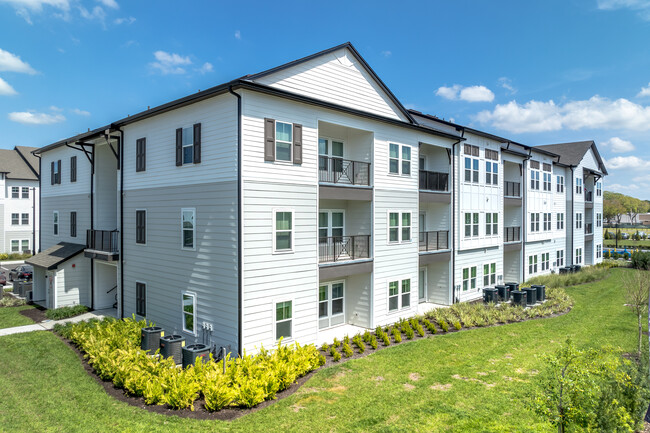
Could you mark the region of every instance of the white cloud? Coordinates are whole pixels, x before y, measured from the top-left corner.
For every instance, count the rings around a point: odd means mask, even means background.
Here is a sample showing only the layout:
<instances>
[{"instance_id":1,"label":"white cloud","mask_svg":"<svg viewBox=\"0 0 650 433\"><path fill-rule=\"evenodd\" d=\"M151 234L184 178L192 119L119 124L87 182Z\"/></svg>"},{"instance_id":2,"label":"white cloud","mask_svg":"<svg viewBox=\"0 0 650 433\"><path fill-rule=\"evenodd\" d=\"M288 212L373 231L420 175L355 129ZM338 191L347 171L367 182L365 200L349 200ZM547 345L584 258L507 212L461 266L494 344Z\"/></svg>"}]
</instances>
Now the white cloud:
<instances>
[{"instance_id":1,"label":"white cloud","mask_svg":"<svg viewBox=\"0 0 650 433\"><path fill-rule=\"evenodd\" d=\"M623 185L619 184L607 184L606 186L607 190L614 192L624 193L628 193L628 195L630 191L635 191L639 189L639 186L635 184L627 184Z\"/></svg>"},{"instance_id":2,"label":"white cloud","mask_svg":"<svg viewBox=\"0 0 650 433\"><path fill-rule=\"evenodd\" d=\"M105 29L105 22L106 14L103 8L99 6L95 6L92 11L88 11L85 7L79 6L80 15L85 19L92 20L96 19L101 22L102 25Z\"/></svg>"},{"instance_id":3,"label":"white cloud","mask_svg":"<svg viewBox=\"0 0 650 433\"><path fill-rule=\"evenodd\" d=\"M0 0L0 3L5 3L11 5L15 10L17 15L23 18L28 24L32 24L30 13L41 13L45 6L53 8L59 11L55 16L65 19L69 19L69 13L71 4L71 0Z\"/></svg>"},{"instance_id":4,"label":"white cloud","mask_svg":"<svg viewBox=\"0 0 650 433\"><path fill-rule=\"evenodd\" d=\"M19 123L29 125L45 125L59 123L64 121L67 119L61 114L53 114L39 113L31 111L25 112L12 112L8 114L9 120Z\"/></svg>"},{"instance_id":5,"label":"white cloud","mask_svg":"<svg viewBox=\"0 0 650 433\"><path fill-rule=\"evenodd\" d=\"M516 133L532 132L555 131L563 129L577 130L582 129L611 129L641 131L650 130L650 107L640 105L623 98L612 100L597 95L587 100L571 101L561 105L557 105L551 100L547 102L533 100L521 105L514 101L504 104L498 104L492 111L486 110L479 113L475 116L476 120L483 124L490 124L500 129Z\"/></svg>"},{"instance_id":6,"label":"white cloud","mask_svg":"<svg viewBox=\"0 0 650 433\"><path fill-rule=\"evenodd\" d=\"M498 81L502 88L506 89L510 95L513 95L517 93L517 89L516 89L512 86L512 82L509 78L505 77L502 77L498 79Z\"/></svg>"},{"instance_id":7,"label":"white cloud","mask_svg":"<svg viewBox=\"0 0 650 433\"><path fill-rule=\"evenodd\" d=\"M118 18L113 21L114 24L117 25L125 24L129 25L134 23L136 20L136 18L135 18L131 16L128 17Z\"/></svg>"},{"instance_id":8,"label":"white cloud","mask_svg":"<svg viewBox=\"0 0 650 433\"><path fill-rule=\"evenodd\" d=\"M60 112L63 111L63 108L61 108L53 105L48 108L52 111Z\"/></svg>"},{"instance_id":9,"label":"white cloud","mask_svg":"<svg viewBox=\"0 0 650 433\"><path fill-rule=\"evenodd\" d=\"M624 140L618 137L613 137L608 140L600 143L603 147L609 148L613 153L624 153L634 151L635 147L630 141Z\"/></svg>"},{"instance_id":10,"label":"white cloud","mask_svg":"<svg viewBox=\"0 0 650 433\"><path fill-rule=\"evenodd\" d=\"M109 8L114 9L119 9L119 7L118 3L114 0L96 0L100 3Z\"/></svg>"},{"instance_id":11,"label":"white cloud","mask_svg":"<svg viewBox=\"0 0 650 433\"><path fill-rule=\"evenodd\" d=\"M390 57L392 54L392 52L388 50L385 50L380 53L385 57Z\"/></svg>"},{"instance_id":12,"label":"white cloud","mask_svg":"<svg viewBox=\"0 0 650 433\"><path fill-rule=\"evenodd\" d=\"M160 50L153 53L157 61L150 63L150 66L160 71L163 75L170 74L183 74L187 71L181 66L193 64L188 55L184 57L174 53L169 53Z\"/></svg>"},{"instance_id":13,"label":"white cloud","mask_svg":"<svg viewBox=\"0 0 650 433\"><path fill-rule=\"evenodd\" d=\"M0 49L0 71L14 72L31 74L32 75L36 74L36 71L27 63L21 60L20 57L7 51Z\"/></svg>"},{"instance_id":14,"label":"white cloud","mask_svg":"<svg viewBox=\"0 0 650 433\"><path fill-rule=\"evenodd\" d=\"M637 95L637 97L645 97L650 96L650 82L647 87L642 87L640 91Z\"/></svg>"},{"instance_id":15,"label":"white cloud","mask_svg":"<svg viewBox=\"0 0 650 433\"><path fill-rule=\"evenodd\" d=\"M239 40L241 39L241 34L240 30L236 30L234 34L234 37Z\"/></svg>"},{"instance_id":16,"label":"white cloud","mask_svg":"<svg viewBox=\"0 0 650 433\"><path fill-rule=\"evenodd\" d=\"M18 93L14 88L1 78L0 79L0 96L9 96L18 94Z\"/></svg>"},{"instance_id":17,"label":"white cloud","mask_svg":"<svg viewBox=\"0 0 650 433\"><path fill-rule=\"evenodd\" d=\"M456 84L450 87L443 86L437 89L436 93L437 95L450 100L457 100L459 99L468 102L491 102L494 98L493 92L484 86L470 86L466 87Z\"/></svg>"},{"instance_id":18,"label":"white cloud","mask_svg":"<svg viewBox=\"0 0 650 433\"><path fill-rule=\"evenodd\" d=\"M76 108L75 108L71 110L74 114L81 116L90 116L91 114L89 111L83 110Z\"/></svg>"},{"instance_id":19,"label":"white cloud","mask_svg":"<svg viewBox=\"0 0 650 433\"><path fill-rule=\"evenodd\" d=\"M198 71L202 74L208 73L213 71L213 66L211 63L207 62L205 62Z\"/></svg>"},{"instance_id":20,"label":"white cloud","mask_svg":"<svg viewBox=\"0 0 650 433\"><path fill-rule=\"evenodd\" d=\"M597 0L598 9L603 10L608 10L629 9L637 12L638 16L645 20L650 20L650 0Z\"/></svg>"},{"instance_id":21,"label":"white cloud","mask_svg":"<svg viewBox=\"0 0 650 433\"><path fill-rule=\"evenodd\" d=\"M646 170L650 169L650 162L635 156L627 156L625 157L619 156L613 158L604 160L605 165L609 169L615 170L619 169L638 170Z\"/></svg>"}]
</instances>

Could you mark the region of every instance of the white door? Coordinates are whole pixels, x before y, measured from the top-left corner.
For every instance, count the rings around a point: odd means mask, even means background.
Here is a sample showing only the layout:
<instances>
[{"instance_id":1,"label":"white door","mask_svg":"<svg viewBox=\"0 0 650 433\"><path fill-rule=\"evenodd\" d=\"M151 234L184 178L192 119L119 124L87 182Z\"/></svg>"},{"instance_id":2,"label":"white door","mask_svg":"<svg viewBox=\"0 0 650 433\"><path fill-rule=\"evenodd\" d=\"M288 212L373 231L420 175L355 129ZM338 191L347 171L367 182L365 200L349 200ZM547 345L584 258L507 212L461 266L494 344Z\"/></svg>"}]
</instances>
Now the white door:
<instances>
[{"instance_id":1,"label":"white door","mask_svg":"<svg viewBox=\"0 0 650 433\"><path fill-rule=\"evenodd\" d=\"M425 268L420 268L419 273L419 285L418 290L419 302L421 303L426 302L427 294L427 269Z\"/></svg>"},{"instance_id":2,"label":"white door","mask_svg":"<svg viewBox=\"0 0 650 433\"><path fill-rule=\"evenodd\" d=\"M342 179L343 165L344 145L343 141L320 137L319 140L319 164L320 180L327 182L340 182L346 179Z\"/></svg>"},{"instance_id":3,"label":"white door","mask_svg":"<svg viewBox=\"0 0 650 433\"><path fill-rule=\"evenodd\" d=\"M319 320L319 329L323 329L344 323L344 282L342 281L335 282L323 283L319 285L319 302L318 306Z\"/></svg>"},{"instance_id":4,"label":"white door","mask_svg":"<svg viewBox=\"0 0 650 433\"><path fill-rule=\"evenodd\" d=\"M341 210L321 210L319 213L319 252L321 261L336 261L342 250L344 230L344 212Z\"/></svg>"},{"instance_id":5,"label":"white door","mask_svg":"<svg viewBox=\"0 0 650 433\"><path fill-rule=\"evenodd\" d=\"M426 245L426 213L420 211L419 216L419 222L418 220L419 228L419 243L421 247Z\"/></svg>"}]
</instances>

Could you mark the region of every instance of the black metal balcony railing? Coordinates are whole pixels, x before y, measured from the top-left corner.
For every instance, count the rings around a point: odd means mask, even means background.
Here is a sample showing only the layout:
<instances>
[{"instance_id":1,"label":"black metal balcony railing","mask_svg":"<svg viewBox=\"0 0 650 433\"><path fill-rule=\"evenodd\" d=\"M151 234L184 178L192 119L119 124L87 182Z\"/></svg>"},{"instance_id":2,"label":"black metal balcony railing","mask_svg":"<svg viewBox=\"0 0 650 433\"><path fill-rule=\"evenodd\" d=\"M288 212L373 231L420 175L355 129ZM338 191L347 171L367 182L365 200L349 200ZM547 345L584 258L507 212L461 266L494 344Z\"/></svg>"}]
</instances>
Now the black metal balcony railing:
<instances>
[{"instance_id":1,"label":"black metal balcony railing","mask_svg":"<svg viewBox=\"0 0 650 433\"><path fill-rule=\"evenodd\" d=\"M319 238L319 262L323 263L343 261L361 259L370 257L370 235L359 235L355 236L345 236L323 237Z\"/></svg>"},{"instance_id":2,"label":"black metal balcony railing","mask_svg":"<svg viewBox=\"0 0 650 433\"><path fill-rule=\"evenodd\" d=\"M521 227L517 226L513 226L515 227L505 227L504 232L504 242L519 242L521 239Z\"/></svg>"},{"instance_id":3,"label":"black metal balcony railing","mask_svg":"<svg viewBox=\"0 0 650 433\"><path fill-rule=\"evenodd\" d=\"M332 157L321 155L319 157L319 181L329 183L337 183L353 185L359 185L370 186L370 162L351 161L336 157Z\"/></svg>"},{"instance_id":4,"label":"black metal balcony railing","mask_svg":"<svg viewBox=\"0 0 650 433\"><path fill-rule=\"evenodd\" d=\"M429 231L425 232L419 232L419 251L433 251L449 249L449 231Z\"/></svg>"},{"instance_id":5,"label":"black metal balcony railing","mask_svg":"<svg viewBox=\"0 0 650 433\"><path fill-rule=\"evenodd\" d=\"M87 235L86 244L88 249L105 252L115 253L119 253L118 242L118 237L119 231L117 230L108 231L104 230L87 230Z\"/></svg>"},{"instance_id":6,"label":"black metal balcony railing","mask_svg":"<svg viewBox=\"0 0 650 433\"><path fill-rule=\"evenodd\" d=\"M588 223L586 224L585 225L585 234L593 234L593 223Z\"/></svg>"},{"instance_id":7,"label":"black metal balcony railing","mask_svg":"<svg viewBox=\"0 0 650 433\"><path fill-rule=\"evenodd\" d=\"M419 170L419 189L423 190L438 191L448 191L448 184L449 174L447 173L427 171L425 170Z\"/></svg>"},{"instance_id":8,"label":"black metal balcony railing","mask_svg":"<svg viewBox=\"0 0 650 433\"><path fill-rule=\"evenodd\" d=\"M585 201L590 202L594 201L593 200L593 191L589 191L585 190Z\"/></svg>"},{"instance_id":9,"label":"black metal balcony railing","mask_svg":"<svg viewBox=\"0 0 650 433\"><path fill-rule=\"evenodd\" d=\"M507 197L521 197L521 184L518 182L505 181L504 183L505 188L504 195Z\"/></svg>"}]
</instances>

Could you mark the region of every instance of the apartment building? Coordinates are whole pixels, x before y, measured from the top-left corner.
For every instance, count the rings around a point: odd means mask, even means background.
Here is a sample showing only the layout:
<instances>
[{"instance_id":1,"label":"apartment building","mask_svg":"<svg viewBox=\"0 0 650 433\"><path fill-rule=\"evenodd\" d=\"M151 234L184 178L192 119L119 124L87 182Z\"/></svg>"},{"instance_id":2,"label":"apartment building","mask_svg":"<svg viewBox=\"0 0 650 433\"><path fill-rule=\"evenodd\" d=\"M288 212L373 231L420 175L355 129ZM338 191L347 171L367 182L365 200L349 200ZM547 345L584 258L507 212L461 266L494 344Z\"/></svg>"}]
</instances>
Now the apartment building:
<instances>
[{"instance_id":1,"label":"apartment building","mask_svg":"<svg viewBox=\"0 0 650 433\"><path fill-rule=\"evenodd\" d=\"M38 204L39 190L39 161L31 152L37 148L17 146L12 149L0 149L0 253L12 253L31 252L38 249L38 226L39 208Z\"/></svg>"},{"instance_id":2,"label":"apartment building","mask_svg":"<svg viewBox=\"0 0 650 433\"><path fill-rule=\"evenodd\" d=\"M35 265L34 296L51 308L80 302L96 309L115 308L119 316L142 316L190 340L208 341L236 352L274 346L278 340L315 343L366 328L387 324L434 307L479 298L483 287L551 271L551 265L540 268L554 246L537 233L526 235L530 214L567 206L566 197L546 190L526 189L528 173L571 168L552 150L531 147L405 109L350 43L346 43L261 73L249 75L36 150L51 175L42 182L42 252L29 261ZM565 232L543 228L553 245L566 243ZM539 267L527 273L527 255L535 255ZM592 171L606 174L604 166Z\"/></svg>"}]
</instances>

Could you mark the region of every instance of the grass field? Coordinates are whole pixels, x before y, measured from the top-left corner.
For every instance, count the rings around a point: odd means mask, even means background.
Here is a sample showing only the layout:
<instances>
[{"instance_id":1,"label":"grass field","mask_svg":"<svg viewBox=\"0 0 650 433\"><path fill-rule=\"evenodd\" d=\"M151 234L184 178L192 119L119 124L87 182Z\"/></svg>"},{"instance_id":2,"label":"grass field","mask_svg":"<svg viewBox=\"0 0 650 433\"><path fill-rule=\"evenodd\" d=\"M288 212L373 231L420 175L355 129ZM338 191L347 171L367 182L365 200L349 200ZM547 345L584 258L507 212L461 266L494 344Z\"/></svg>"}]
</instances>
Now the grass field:
<instances>
[{"instance_id":1,"label":"grass field","mask_svg":"<svg viewBox=\"0 0 650 433\"><path fill-rule=\"evenodd\" d=\"M231 422L193 420L154 414L112 399L83 369L76 354L51 333L43 332L0 337L0 390L0 431L105 432L137 432L154 431L177 432L240 431L292 432L367 431L392 432L412 431L495 432L551 432L556 430L524 407L534 373L543 367L539 356L553 351L570 336L578 347L598 347L609 343L630 352L635 350L636 324L634 316L624 305L621 274L630 270L614 269L606 280L567 289L574 300L574 309L564 316L472 330L420 340L386 349L366 357L319 371L295 394L264 409Z\"/></svg>"},{"instance_id":2,"label":"grass field","mask_svg":"<svg viewBox=\"0 0 650 433\"><path fill-rule=\"evenodd\" d=\"M0 307L0 329L4 328L27 325L35 323L30 319L18 313L20 311L35 308L35 307L28 305L17 307Z\"/></svg>"}]
</instances>

